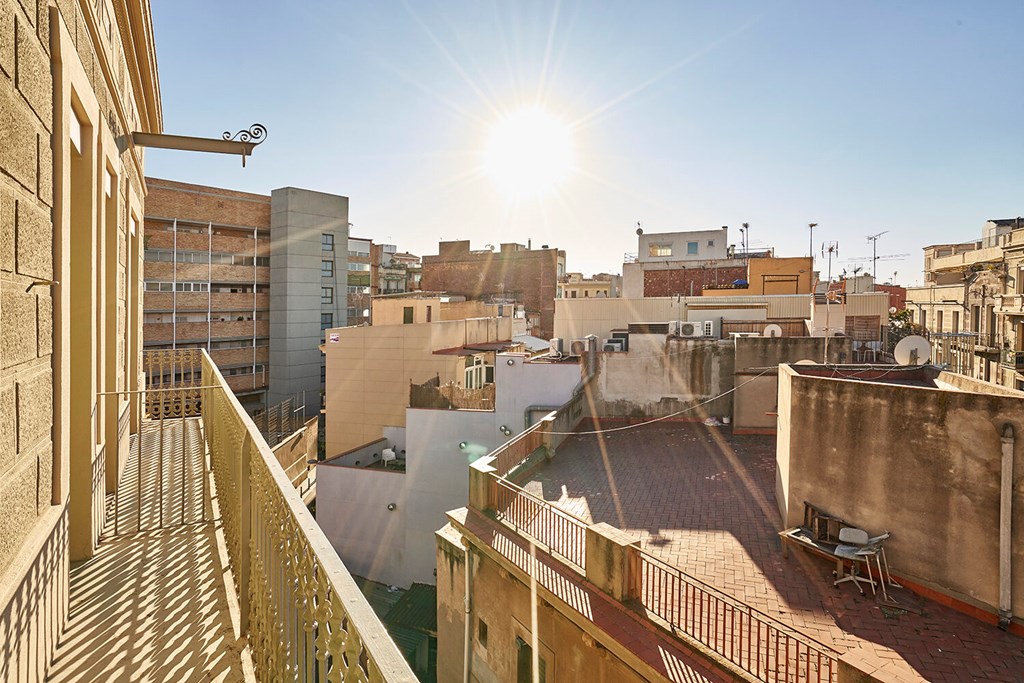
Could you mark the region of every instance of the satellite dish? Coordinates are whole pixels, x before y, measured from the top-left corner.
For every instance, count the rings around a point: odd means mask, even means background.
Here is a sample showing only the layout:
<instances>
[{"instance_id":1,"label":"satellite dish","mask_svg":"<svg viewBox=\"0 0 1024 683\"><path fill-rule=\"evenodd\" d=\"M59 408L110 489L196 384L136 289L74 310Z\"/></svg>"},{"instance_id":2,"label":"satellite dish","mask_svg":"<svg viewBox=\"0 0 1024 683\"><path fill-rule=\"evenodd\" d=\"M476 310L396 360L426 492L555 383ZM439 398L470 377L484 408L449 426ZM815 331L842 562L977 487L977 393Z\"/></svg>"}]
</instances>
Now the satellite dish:
<instances>
[{"instance_id":1,"label":"satellite dish","mask_svg":"<svg viewBox=\"0 0 1024 683\"><path fill-rule=\"evenodd\" d=\"M638 227L636 230L636 234L639 236L641 236L643 235L643 231L641 227Z\"/></svg>"},{"instance_id":2,"label":"satellite dish","mask_svg":"<svg viewBox=\"0 0 1024 683\"><path fill-rule=\"evenodd\" d=\"M896 346L894 350L894 356L897 363L901 365L922 365L928 362L930 358L932 349L927 339L921 336L915 335L911 335L901 340Z\"/></svg>"},{"instance_id":3,"label":"satellite dish","mask_svg":"<svg viewBox=\"0 0 1024 683\"><path fill-rule=\"evenodd\" d=\"M897 308L895 307L890 307L889 309L889 313L891 314L895 314L897 312Z\"/></svg>"},{"instance_id":4,"label":"satellite dish","mask_svg":"<svg viewBox=\"0 0 1024 683\"><path fill-rule=\"evenodd\" d=\"M803 359L793 364L798 365L814 365L818 364L815 361L807 359Z\"/></svg>"},{"instance_id":5,"label":"satellite dish","mask_svg":"<svg viewBox=\"0 0 1024 683\"><path fill-rule=\"evenodd\" d=\"M782 337L782 329L779 325L775 324L769 324L764 328L763 332L763 336L768 337Z\"/></svg>"}]
</instances>

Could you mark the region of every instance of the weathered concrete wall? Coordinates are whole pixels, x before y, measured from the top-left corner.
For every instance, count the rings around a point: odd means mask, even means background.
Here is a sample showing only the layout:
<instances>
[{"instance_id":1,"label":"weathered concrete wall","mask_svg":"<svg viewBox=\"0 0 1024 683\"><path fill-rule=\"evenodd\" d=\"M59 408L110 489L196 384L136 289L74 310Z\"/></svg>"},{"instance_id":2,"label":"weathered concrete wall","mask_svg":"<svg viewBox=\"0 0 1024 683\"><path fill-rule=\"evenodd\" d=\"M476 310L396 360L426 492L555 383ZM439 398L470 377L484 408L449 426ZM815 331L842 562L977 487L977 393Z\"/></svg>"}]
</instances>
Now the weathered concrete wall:
<instances>
[{"instance_id":1,"label":"weathered concrete wall","mask_svg":"<svg viewBox=\"0 0 1024 683\"><path fill-rule=\"evenodd\" d=\"M780 370L780 424L777 457L779 505L787 527L801 523L805 500L873 533L893 532L886 551L893 572L994 612L998 604L1001 453L1000 435L1005 425L1013 425L1017 438L1014 446L1012 544L1014 614L1024 614L1024 491L1019 482L1024 481L1024 394L1010 396L805 376L784 365Z\"/></svg>"},{"instance_id":2,"label":"weathered concrete wall","mask_svg":"<svg viewBox=\"0 0 1024 683\"><path fill-rule=\"evenodd\" d=\"M663 335L630 335L629 352L598 353L596 378L589 384L595 403L594 410L599 417L656 417L668 415L728 391L733 385L733 345L731 341L711 341L670 338ZM680 418L701 418L711 415L720 416L732 414L732 395L727 395L695 410L682 414Z\"/></svg>"},{"instance_id":3,"label":"weathered concrete wall","mask_svg":"<svg viewBox=\"0 0 1024 683\"><path fill-rule=\"evenodd\" d=\"M735 339L735 386L739 387L733 395L734 408L733 419L734 430L773 431L777 425L778 390L777 371L773 370L760 377L766 368L774 368L780 363L792 363L806 359L820 362L824 359L825 339L821 337L740 337ZM830 338L828 345L828 363L849 362L852 357L853 341L847 338Z\"/></svg>"},{"instance_id":4,"label":"weathered concrete wall","mask_svg":"<svg viewBox=\"0 0 1024 683\"><path fill-rule=\"evenodd\" d=\"M517 638L531 644L531 589L528 577L516 568L495 561L492 551L470 536L471 543L471 647L470 680L488 683L517 680ZM536 633L547 681L614 681L627 683L656 680L658 675L644 665L621 645L592 624L586 631L559 611L571 609L539 586ZM462 681L465 613L464 606L466 561L462 535L451 523L436 533L438 636L438 681ZM481 622L486 628L486 645L481 639Z\"/></svg>"}]
</instances>

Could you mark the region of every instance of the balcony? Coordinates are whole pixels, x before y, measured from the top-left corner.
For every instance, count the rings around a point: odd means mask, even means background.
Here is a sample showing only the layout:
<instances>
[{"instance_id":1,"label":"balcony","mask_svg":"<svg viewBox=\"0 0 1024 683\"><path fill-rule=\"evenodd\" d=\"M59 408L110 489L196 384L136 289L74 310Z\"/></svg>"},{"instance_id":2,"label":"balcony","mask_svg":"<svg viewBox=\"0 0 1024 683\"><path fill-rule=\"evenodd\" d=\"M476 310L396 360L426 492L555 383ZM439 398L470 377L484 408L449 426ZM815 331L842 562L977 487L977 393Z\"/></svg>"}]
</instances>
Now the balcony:
<instances>
[{"instance_id":1,"label":"balcony","mask_svg":"<svg viewBox=\"0 0 1024 683\"><path fill-rule=\"evenodd\" d=\"M1012 349L1005 348L1001 350L1000 359L1000 363L1002 367L1017 370L1024 370L1024 351L1016 351Z\"/></svg>"},{"instance_id":2,"label":"balcony","mask_svg":"<svg viewBox=\"0 0 1024 683\"><path fill-rule=\"evenodd\" d=\"M281 465L205 351L179 350L147 355L151 376L203 377L202 384L180 384L127 393L137 417L130 450L118 464L120 475L117 489L107 497L104 532L94 558L71 569L70 617L49 672L49 680L151 679L416 681L412 672L304 504Z\"/></svg>"},{"instance_id":3,"label":"balcony","mask_svg":"<svg viewBox=\"0 0 1024 683\"><path fill-rule=\"evenodd\" d=\"M430 409L463 410L482 410L493 411L495 407L495 386L492 382L479 389L473 389L465 388L453 382L449 382L443 385L438 384L440 379L436 377L420 385L410 384L409 403L409 408Z\"/></svg>"}]
</instances>

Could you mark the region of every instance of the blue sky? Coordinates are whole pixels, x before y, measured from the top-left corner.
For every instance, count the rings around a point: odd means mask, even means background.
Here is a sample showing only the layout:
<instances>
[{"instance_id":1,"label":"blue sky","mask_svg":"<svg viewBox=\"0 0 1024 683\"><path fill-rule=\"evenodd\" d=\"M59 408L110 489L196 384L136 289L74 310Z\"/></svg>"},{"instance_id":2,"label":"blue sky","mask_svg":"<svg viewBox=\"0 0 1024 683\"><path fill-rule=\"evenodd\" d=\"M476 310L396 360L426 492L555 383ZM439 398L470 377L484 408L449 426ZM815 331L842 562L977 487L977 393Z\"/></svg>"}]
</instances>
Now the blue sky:
<instances>
[{"instance_id":1,"label":"blue sky","mask_svg":"<svg viewBox=\"0 0 1024 683\"><path fill-rule=\"evenodd\" d=\"M1024 215L1024 55L1017 33L1024 20L1024 2L527 2L226 2L155 0L153 10L166 133L209 136L263 122L271 133L244 170L236 157L150 150L146 163L149 175L262 193L288 185L348 195L353 232L418 254L435 253L440 239L471 239L475 249L502 242L549 244L566 250L569 270L620 272L623 253L636 251L636 221L648 232L730 226L730 241L738 242L741 222L751 223L752 246L774 246L778 255L807 255L809 222L818 222L814 241L839 240L841 259L871 255L867 235L889 230L879 241L879 254L911 253L907 260L879 262L879 275L908 284L921 281L922 245L976 239L985 219ZM506 113L536 104L572 126L577 170L544 198L511 200L479 167L490 129Z\"/></svg>"}]
</instances>

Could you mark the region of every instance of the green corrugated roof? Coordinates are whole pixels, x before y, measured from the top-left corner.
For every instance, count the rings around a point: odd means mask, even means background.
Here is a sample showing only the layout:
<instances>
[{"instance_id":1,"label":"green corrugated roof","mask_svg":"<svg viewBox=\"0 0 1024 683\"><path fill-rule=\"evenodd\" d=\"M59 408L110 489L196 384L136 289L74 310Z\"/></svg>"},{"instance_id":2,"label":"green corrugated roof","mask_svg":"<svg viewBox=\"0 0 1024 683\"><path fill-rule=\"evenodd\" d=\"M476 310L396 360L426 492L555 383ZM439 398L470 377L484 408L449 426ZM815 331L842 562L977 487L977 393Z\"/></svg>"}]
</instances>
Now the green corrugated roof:
<instances>
[{"instance_id":1,"label":"green corrugated roof","mask_svg":"<svg viewBox=\"0 0 1024 683\"><path fill-rule=\"evenodd\" d=\"M354 580L364 595L377 616L381 621L385 621L385 617L401 598L404 592L400 589L393 591L387 585L361 577L353 575Z\"/></svg>"},{"instance_id":2,"label":"green corrugated roof","mask_svg":"<svg viewBox=\"0 0 1024 683\"><path fill-rule=\"evenodd\" d=\"M420 583L414 583L398 600L382 620L389 626L396 626L410 629L435 636L437 635L437 605L436 586Z\"/></svg>"}]
</instances>

